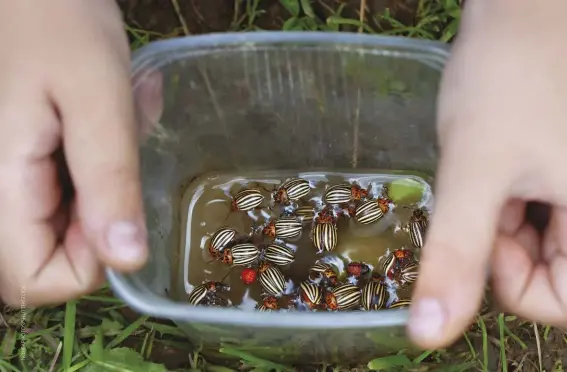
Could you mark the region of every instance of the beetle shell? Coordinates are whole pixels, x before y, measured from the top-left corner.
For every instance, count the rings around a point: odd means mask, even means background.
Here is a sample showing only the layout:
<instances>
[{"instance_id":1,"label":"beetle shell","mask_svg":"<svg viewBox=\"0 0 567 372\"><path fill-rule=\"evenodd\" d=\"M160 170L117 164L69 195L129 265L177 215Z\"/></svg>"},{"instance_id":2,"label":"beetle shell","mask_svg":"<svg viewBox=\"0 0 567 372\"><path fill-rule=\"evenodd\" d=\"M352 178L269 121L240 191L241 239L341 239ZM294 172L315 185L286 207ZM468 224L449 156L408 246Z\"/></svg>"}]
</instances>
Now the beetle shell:
<instances>
[{"instance_id":1,"label":"beetle shell","mask_svg":"<svg viewBox=\"0 0 567 372\"><path fill-rule=\"evenodd\" d=\"M309 181L299 178L293 178L283 183L274 196L274 201L281 203L287 203L290 201L295 201L304 197L308 195L311 190L311 187Z\"/></svg>"},{"instance_id":2,"label":"beetle shell","mask_svg":"<svg viewBox=\"0 0 567 372\"><path fill-rule=\"evenodd\" d=\"M377 202L377 201L370 200L364 202L357 207L355 211L355 217L357 222L364 225L373 223L381 219L385 215Z\"/></svg>"},{"instance_id":3,"label":"beetle shell","mask_svg":"<svg viewBox=\"0 0 567 372\"><path fill-rule=\"evenodd\" d=\"M313 229L312 236L312 240L315 247L320 252L327 251L331 251L335 249L338 242L338 233L336 225L327 223L323 224L316 224Z\"/></svg>"},{"instance_id":4,"label":"beetle shell","mask_svg":"<svg viewBox=\"0 0 567 372\"><path fill-rule=\"evenodd\" d=\"M325 295L325 300L327 307L331 310L348 310L353 309L360 306L362 296L360 288L352 284L348 283L337 286Z\"/></svg>"},{"instance_id":5,"label":"beetle shell","mask_svg":"<svg viewBox=\"0 0 567 372\"><path fill-rule=\"evenodd\" d=\"M225 226L218 229L212 236L209 243L209 251L214 258L220 257L220 251L225 248L228 244L232 242L236 236L237 232L236 230L230 227Z\"/></svg>"},{"instance_id":6,"label":"beetle shell","mask_svg":"<svg viewBox=\"0 0 567 372\"><path fill-rule=\"evenodd\" d=\"M427 217L423 213L423 209L416 209L410 219L409 227L409 231L410 239L413 245L417 248L422 248L424 243L424 239L428 223Z\"/></svg>"},{"instance_id":7,"label":"beetle shell","mask_svg":"<svg viewBox=\"0 0 567 372\"><path fill-rule=\"evenodd\" d=\"M311 206L300 206L295 210L293 214L297 217L303 222L308 222L312 221L315 217L315 211L313 207Z\"/></svg>"},{"instance_id":8,"label":"beetle shell","mask_svg":"<svg viewBox=\"0 0 567 372\"><path fill-rule=\"evenodd\" d=\"M403 284L411 284L415 282L417 280L418 276L418 265L415 263L411 263L406 265L400 270L401 282Z\"/></svg>"},{"instance_id":9,"label":"beetle shell","mask_svg":"<svg viewBox=\"0 0 567 372\"><path fill-rule=\"evenodd\" d=\"M258 190L252 189L243 189L237 193L234 197L233 202L233 208L237 210L244 211L249 211L260 206L264 199L264 196Z\"/></svg>"},{"instance_id":10,"label":"beetle shell","mask_svg":"<svg viewBox=\"0 0 567 372\"><path fill-rule=\"evenodd\" d=\"M396 264L396 256L392 253L385 258L385 259L382 266L384 273L384 275L390 278L392 276L394 268Z\"/></svg>"},{"instance_id":11,"label":"beetle shell","mask_svg":"<svg viewBox=\"0 0 567 372\"><path fill-rule=\"evenodd\" d=\"M348 203L351 199L352 195L351 188L351 184L338 184L340 185L335 185L328 188L325 193L323 198L326 203L335 205Z\"/></svg>"},{"instance_id":12,"label":"beetle shell","mask_svg":"<svg viewBox=\"0 0 567 372\"><path fill-rule=\"evenodd\" d=\"M261 285L265 292L271 295L278 295L282 293L285 289L285 285L286 283L285 278L281 271L277 267L267 264L263 264L260 269L259 281Z\"/></svg>"},{"instance_id":13,"label":"beetle shell","mask_svg":"<svg viewBox=\"0 0 567 372\"><path fill-rule=\"evenodd\" d=\"M196 286L190 293L188 299L189 304L194 305L198 305L203 303L203 301L209 293L205 284L203 284Z\"/></svg>"},{"instance_id":14,"label":"beetle shell","mask_svg":"<svg viewBox=\"0 0 567 372\"><path fill-rule=\"evenodd\" d=\"M320 305L323 296L320 287L312 283L306 282L302 282L300 285L300 295L303 302L311 309L319 305Z\"/></svg>"},{"instance_id":15,"label":"beetle shell","mask_svg":"<svg viewBox=\"0 0 567 372\"><path fill-rule=\"evenodd\" d=\"M295 259L295 255L294 251L287 247L277 244L270 244L266 249L265 253L264 258L271 263L282 266L292 263Z\"/></svg>"},{"instance_id":16,"label":"beetle shell","mask_svg":"<svg viewBox=\"0 0 567 372\"><path fill-rule=\"evenodd\" d=\"M311 280L315 280L321 277L322 274L327 270L333 270L333 266L327 263L318 262L311 266L309 270L309 277Z\"/></svg>"},{"instance_id":17,"label":"beetle shell","mask_svg":"<svg viewBox=\"0 0 567 372\"><path fill-rule=\"evenodd\" d=\"M378 310L384 307L387 301L386 296L387 292L385 286L379 282L371 281L364 286L362 290L362 296L361 301L362 305L365 310Z\"/></svg>"},{"instance_id":18,"label":"beetle shell","mask_svg":"<svg viewBox=\"0 0 567 372\"><path fill-rule=\"evenodd\" d=\"M349 275L355 277L359 277L359 276L367 274L370 270L370 268L365 263L359 262L352 262L347 265L347 269L346 270Z\"/></svg>"},{"instance_id":19,"label":"beetle shell","mask_svg":"<svg viewBox=\"0 0 567 372\"><path fill-rule=\"evenodd\" d=\"M261 306L258 306L256 310L262 312L269 312L273 311L273 310L269 308L264 305L259 305Z\"/></svg>"},{"instance_id":20,"label":"beetle shell","mask_svg":"<svg viewBox=\"0 0 567 372\"><path fill-rule=\"evenodd\" d=\"M391 304L388 308L391 309L395 309L406 308L410 306L411 306L411 300L407 299L408 300L399 300Z\"/></svg>"},{"instance_id":21,"label":"beetle shell","mask_svg":"<svg viewBox=\"0 0 567 372\"><path fill-rule=\"evenodd\" d=\"M285 239L293 238L298 237L301 233L302 229L302 225L301 220L295 217L281 217L272 222L264 229L264 233L272 238Z\"/></svg>"},{"instance_id":22,"label":"beetle shell","mask_svg":"<svg viewBox=\"0 0 567 372\"><path fill-rule=\"evenodd\" d=\"M257 247L253 244L249 243L245 243L241 244L238 244L230 248L225 249L223 253L223 262L230 265L237 266L246 266L251 264L255 262L259 256L259 251Z\"/></svg>"}]
</instances>

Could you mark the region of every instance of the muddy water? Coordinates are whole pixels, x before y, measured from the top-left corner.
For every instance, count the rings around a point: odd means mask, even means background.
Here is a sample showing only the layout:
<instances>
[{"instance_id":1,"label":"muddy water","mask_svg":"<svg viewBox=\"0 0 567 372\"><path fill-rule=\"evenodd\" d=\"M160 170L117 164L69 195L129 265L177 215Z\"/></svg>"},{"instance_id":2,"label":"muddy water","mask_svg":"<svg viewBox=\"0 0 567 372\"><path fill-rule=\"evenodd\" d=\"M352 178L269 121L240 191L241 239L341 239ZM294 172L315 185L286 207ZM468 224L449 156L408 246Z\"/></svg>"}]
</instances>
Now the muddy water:
<instances>
[{"instance_id":1,"label":"muddy water","mask_svg":"<svg viewBox=\"0 0 567 372\"><path fill-rule=\"evenodd\" d=\"M295 261L286 267L280 267L288 282L286 292L291 295L302 280L307 279L309 267L318 260L332 263L343 272L349 261L363 261L382 274L382 262L389 253L402 247L411 250L419 257L419 253L412 247L408 234L399 228L408 222L413 209L423 207L431 210L433 201L430 184L431 179L425 179L410 172L390 172L378 171L365 173L313 172L269 172L242 174L209 174L194 180L187 188L182 199L182 235L180 250L184 259L184 286L187 293L206 280L223 281L231 286L231 291L225 296L235 305L243 309L253 309L261 297L262 291L259 283L245 285L240 278L243 267L231 267L218 261L213 261L207 249L208 240L218 228L227 225L236 229L242 237L249 235L254 231L260 230L255 236L266 243L271 241L261 235L261 228L272 218L279 217L284 210L279 206L268 208L272 199L270 193L289 177L299 177L310 181L313 189L307 197L297 203L301 205L313 205L318 212L323 206L322 197L327 186L348 182L356 182L365 189L370 186L370 199L381 195L383 185L401 178L409 178L423 185L424 191L421 198L405 204L397 203L391 206L391 211L376 223L365 226L357 224L354 219L340 218L338 222L338 245L333 252L318 253L310 239L311 223L305 223L301 237L285 240L285 245L295 250ZM245 187L250 187L260 190L265 197L262 208L251 212L231 211L232 196ZM398 298L410 297L411 288L395 288L390 291L390 303Z\"/></svg>"}]
</instances>

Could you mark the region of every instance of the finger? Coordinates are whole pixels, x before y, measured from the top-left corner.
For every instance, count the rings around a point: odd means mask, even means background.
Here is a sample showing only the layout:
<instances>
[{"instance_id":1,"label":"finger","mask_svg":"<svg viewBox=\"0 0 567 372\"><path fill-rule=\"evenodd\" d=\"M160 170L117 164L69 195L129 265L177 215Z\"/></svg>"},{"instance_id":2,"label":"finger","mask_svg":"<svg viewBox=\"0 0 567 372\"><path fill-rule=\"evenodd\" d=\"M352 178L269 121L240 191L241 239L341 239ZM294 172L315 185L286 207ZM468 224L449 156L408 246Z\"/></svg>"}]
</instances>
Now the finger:
<instances>
[{"instance_id":1,"label":"finger","mask_svg":"<svg viewBox=\"0 0 567 372\"><path fill-rule=\"evenodd\" d=\"M123 271L138 270L147 260L146 234L144 223L140 182L137 137L138 132L135 123L128 65L116 51L106 45L105 35L92 30L91 34L85 33L83 43L88 43L90 48L70 56L71 60L64 75L75 77L70 79L59 76L59 83L53 87L52 92L63 122L63 139L66 158L76 191L78 211L86 236L97 250L99 258L107 265ZM97 66L89 70L83 66Z\"/></svg>"},{"instance_id":2,"label":"finger","mask_svg":"<svg viewBox=\"0 0 567 372\"><path fill-rule=\"evenodd\" d=\"M452 138L451 147L443 149L446 153L442 157L438 173L435 213L422 253L420 264L420 275L416 285L408 329L409 335L416 344L425 348L436 348L448 345L461 335L478 310L484 290L490 254L501 211L507 196L507 187L511 181L500 170L505 168L490 159L491 154L487 152L477 151L461 143L464 137ZM459 150L468 147L467 153ZM491 160L491 166L487 166Z\"/></svg>"},{"instance_id":3,"label":"finger","mask_svg":"<svg viewBox=\"0 0 567 372\"><path fill-rule=\"evenodd\" d=\"M505 205L502 209L500 216L499 231L507 235L514 235L520 227L525 217L525 213L526 205L524 201L520 199L512 198L507 201Z\"/></svg>"},{"instance_id":4,"label":"finger","mask_svg":"<svg viewBox=\"0 0 567 372\"><path fill-rule=\"evenodd\" d=\"M2 297L5 303L17 306L24 301L27 307L61 302L88 292L101 281L101 272L98 262L91 249L85 249L86 243L70 234L64 245L58 243L57 234L51 222L56 215L61 193L57 181L56 165L49 155L52 150L49 146L39 149L27 145L39 139L52 136L56 127L48 125L37 127L32 137L24 129L25 123L36 122L35 113L43 118L44 123L50 123L50 116L45 112L33 110L16 122L23 123L11 134L13 140L21 144L22 148L28 150L28 154L2 153L0 165L0 219L0 265L3 269L0 273L0 285Z\"/></svg>"},{"instance_id":5,"label":"finger","mask_svg":"<svg viewBox=\"0 0 567 372\"><path fill-rule=\"evenodd\" d=\"M553 264L557 266L556 278L551 275L549 269L544 263L531 261L530 252L537 241L537 233L533 227L528 226L529 233L525 232L523 237L517 236L513 238L500 235L497 239L493 256L493 266L492 287L500 305L506 310L510 310L521 317L540 322L557 325L565 324L565 308L558 295L557 290L562 288L560 283L565 283L567 277L564 273L567 268L567 262L563 260Z\"/></svg>"}]
</instances>

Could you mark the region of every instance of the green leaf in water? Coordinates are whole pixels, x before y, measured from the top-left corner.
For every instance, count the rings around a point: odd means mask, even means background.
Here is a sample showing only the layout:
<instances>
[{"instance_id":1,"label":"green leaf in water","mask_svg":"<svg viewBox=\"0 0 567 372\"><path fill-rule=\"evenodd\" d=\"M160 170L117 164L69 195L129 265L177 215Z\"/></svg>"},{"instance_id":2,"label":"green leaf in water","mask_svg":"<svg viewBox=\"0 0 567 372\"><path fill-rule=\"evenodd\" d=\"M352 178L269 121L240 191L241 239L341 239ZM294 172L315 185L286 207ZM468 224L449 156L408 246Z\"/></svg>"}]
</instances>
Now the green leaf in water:
<instances>
[{"instance_id":1,"label":"green leaf in water","mask_svg":"<svg viewBox=\"0 0 567 372\"><path fill-rule=\"evenodd\" d=\"M411 360L407 356L403 355L394 355L373 359L368 363L368 367L370 370L374 370L378 371L383 370L388 371L392 369L390 368L397 367L408 367L412 365Z\"/></svg>"},{"instance_id":2,"label":"green leaf in water","mask_svg":"<svg viewBox=\"0 0 567 372\"><path fill-rule=\"evenodd\" d=\"M388 186L388 194L394 203L401 203L406 204L415 203L419 202L422 198L425 191L425 185L412 178L402 178L392 181Z\"/></svg>"}]
</instances>

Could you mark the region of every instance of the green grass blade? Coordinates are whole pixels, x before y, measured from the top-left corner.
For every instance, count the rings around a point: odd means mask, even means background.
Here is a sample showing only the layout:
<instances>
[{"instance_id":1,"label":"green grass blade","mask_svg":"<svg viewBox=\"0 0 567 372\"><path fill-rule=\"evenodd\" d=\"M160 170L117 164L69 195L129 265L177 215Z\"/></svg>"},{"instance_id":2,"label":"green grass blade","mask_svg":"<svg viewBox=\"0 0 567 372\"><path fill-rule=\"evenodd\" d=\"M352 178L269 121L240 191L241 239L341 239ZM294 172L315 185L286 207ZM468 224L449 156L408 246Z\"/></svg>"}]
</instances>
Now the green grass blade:
<instances>
[{"instance_id":1,"label":"green grass blade","mask_svg":"<svg viewBox=\"0 0 567 372\"><path fill-rule=\"evenodd\" d=\"M480 316L479 315L478 320L479 326L481 330L482 334L482 344L483 358L482 362L483 372L488 372L488 336L486 326L484 321L482 317Z\"/></svg>"},{"instance_id":2,"label":"green grass blade","mask_svg":"<svg viewBox=\"0 0 567 372\"><path fill-rule=\"evenodd\" d=\"M506 354L505 335L504 337L505 332L504 315L505 314L501 313L498 316L499 334L500 352L500 356L502 367L502 372L507 372L508 370L507 368L508 366Z\"/></svg>"},{"instance_id":3,"label":"green grass blade","mask_svg":"<svg viewBox=\"0 0 567 372\"><path fill-rule=\"evenodd\" d=\"M73 350L75 342L75 335L76 313L76 301L73 300L66 303L65 313L64 334L63 357L63 370L66 371L70 369L73 357Z\"/></svg>"},{"instance_id":4,"label":"green grass blade","mask_svg":"<svg viewBox=\"0 0 567 372\"><path fill-rule=\"evenodd\" d=\"M378 358L371 360L368 364L368 368L371 370L377 370L375 371L383 370L390 371L394 367L408 367L412 366L412 361L406 356L402 354L398 355L395 355Z\"/></svg>"},{"instance_id":5,"label":"green grass blade","mask_svg":"<svg viewBox=\"0 0 567 372\"><path fill-rule=\"evenodd\" d=\"M117 346L126 339L130 336L139 328L144 325L149 316L142 316L135 321L127 327L109 343L106 347L107 349L111 349Z\"/></svg>"}]
</instances>

